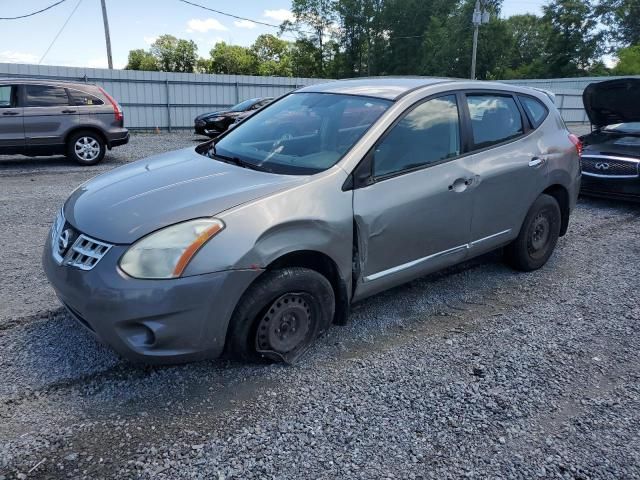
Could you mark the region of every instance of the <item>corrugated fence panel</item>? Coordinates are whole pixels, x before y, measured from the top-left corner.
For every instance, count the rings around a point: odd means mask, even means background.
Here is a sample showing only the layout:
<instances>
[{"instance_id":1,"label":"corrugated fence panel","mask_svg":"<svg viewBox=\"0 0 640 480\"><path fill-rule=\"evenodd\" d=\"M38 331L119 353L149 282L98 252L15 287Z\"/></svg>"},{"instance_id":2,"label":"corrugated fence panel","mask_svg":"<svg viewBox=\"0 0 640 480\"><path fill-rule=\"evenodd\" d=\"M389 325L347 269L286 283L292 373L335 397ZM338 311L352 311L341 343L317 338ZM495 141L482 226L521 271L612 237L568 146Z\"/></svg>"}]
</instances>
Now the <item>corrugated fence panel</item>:
<instances>
[{"instance_id":1,"label":"corrugated fence panel","mask_svg":"<svg viewBox=\"0 0 640 480\"><path fill-rule=\"evenodd\" d=\"M247 76L132 71L0 63L0 77L25 77L95 83L109 92L121 105L124 111L126 126L132 129L142 129L193 128L193 118L202 113L231 106L248 98L267 96L277 97L299 87L325 81L321 79Z\"/></svg>"},{"instance_id":2,"label":"corrugated fence panel","mask_svg":"<svg viewBox=\"0 0 640 480\"><path fill-rule=\"evenodd\" d=\"M0 77L27 77L90 82L102 86L122 105L127 126L133 129L193 128L193 118L199 114L230 106L249 98L269 96L277 97L299 87L328 81L324 79L230 75L213 75L181 73L132 71L0 63ZM556 104L567 122L588 122L582 101L582 92L589 83L622 77L585 77L580 78L512 80L503 82L546 89L556 94Z\"/></svg>"}]
</instances>

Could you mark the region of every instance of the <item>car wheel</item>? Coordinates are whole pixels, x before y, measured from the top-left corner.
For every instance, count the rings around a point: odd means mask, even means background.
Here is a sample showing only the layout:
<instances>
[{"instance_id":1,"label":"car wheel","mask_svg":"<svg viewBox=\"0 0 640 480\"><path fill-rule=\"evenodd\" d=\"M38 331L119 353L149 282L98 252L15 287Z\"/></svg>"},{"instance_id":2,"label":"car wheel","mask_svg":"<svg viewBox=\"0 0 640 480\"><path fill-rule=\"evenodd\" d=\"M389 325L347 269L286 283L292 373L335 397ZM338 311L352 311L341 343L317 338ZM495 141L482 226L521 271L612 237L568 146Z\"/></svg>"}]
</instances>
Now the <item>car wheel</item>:
<instances>
[{"instance_id":1,"label":"car wheel","mask_svg":"<svg viewBox=\"0 0 640 480\"><path fill-rule=\"evenodd\" d=\"M505 255L508 262L513 268L523 271L532 271L540 268L548 261L556 246L561 226L561 212L557 201L551 195L541 194L528 212L517 239L505 248Z\"/></svg>"},{"instance_id":2,"label":"car wheel","mask_svg":"<svg viewBox=\"0 0 640 480\"><path fill-rule=\"evenodd\" d=\"M228 357L246 361L272 360L293 363L310 347L318 336L331 325L335 308L335 301L333 289L329 281L318 272L306 268L292 267L266 272L251 286L238 303L229 327L225 349Z\"/></svg>"},{"instance_id":3,"label":"car wheel","mask_svg":"<svg viewBox=\"0 0 640 480\"><path fill-rule=\"evenodd\" d=\"M67 155L78 163L86 166L98 164L104 158L106 151L106 146L104 141L101 136L91 131L81 131L74 134L69 138L67 146Z\"/></svg>"}]
</instances>

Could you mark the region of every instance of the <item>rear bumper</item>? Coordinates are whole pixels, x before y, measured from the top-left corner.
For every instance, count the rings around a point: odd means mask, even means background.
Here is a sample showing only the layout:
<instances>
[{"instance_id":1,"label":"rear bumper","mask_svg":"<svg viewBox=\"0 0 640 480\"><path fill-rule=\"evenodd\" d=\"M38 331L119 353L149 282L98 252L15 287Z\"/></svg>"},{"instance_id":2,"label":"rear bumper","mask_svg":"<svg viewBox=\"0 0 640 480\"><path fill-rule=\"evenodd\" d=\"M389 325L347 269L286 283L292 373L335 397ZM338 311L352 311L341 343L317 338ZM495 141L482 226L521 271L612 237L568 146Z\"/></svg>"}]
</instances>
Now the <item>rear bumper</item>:
<instances>
[{"instance_id":1,"label":"rear bumper","mask_svg":"<svg viewBox=\"0 0 640 480\"><path fill-rule=\"evenodd\" d=\"M582 185L580 193L584 195L594 196L625 200L640 201L640 178L622 179L593 177L583 174L582 179Z\"/></svg>"},{"instance_id":2,"label":"rear bumper","mask_svg":"<svg viewBox=\"0 0 640 480\"><path fill-rule=\"evenodd\" d=\"M114 246L91 271L84 271L71 267L58 265L53 258L49 238L43 253L43 266L48 279L62 303L76 320L100 340L129 360L150 364L176 363L217 357L223 352L229 320L239 299L245 290L261 271L227 271L167 280L142 280L129 277L118 268L117 261L127 248L123 246Z\"/></svg>"},{"instance_id":3,"label":"rear bumper","mask_svg":"<svg viewBox=\"0 0 640 480\"><path fill-rule=\"evenodd\" d=\"M107 143L108 148L110 149L117 146L123 145L128 143L130 139L130 132L126 129L122 129L125 131L111 134L108 134Z\"/></svg>"}]
</instances>

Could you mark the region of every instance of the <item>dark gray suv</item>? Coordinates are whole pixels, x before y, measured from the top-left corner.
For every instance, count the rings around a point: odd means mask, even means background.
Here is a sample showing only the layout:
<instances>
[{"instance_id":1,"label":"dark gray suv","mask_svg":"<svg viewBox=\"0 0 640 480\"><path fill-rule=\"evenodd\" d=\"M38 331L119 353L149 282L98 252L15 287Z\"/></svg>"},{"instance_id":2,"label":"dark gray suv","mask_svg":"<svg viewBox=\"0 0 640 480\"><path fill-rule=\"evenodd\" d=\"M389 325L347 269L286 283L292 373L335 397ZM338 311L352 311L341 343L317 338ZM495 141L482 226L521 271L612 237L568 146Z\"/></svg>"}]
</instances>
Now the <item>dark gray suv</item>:
<instances>
[{"instance_id":1,"label":"dark gray suv","mask_svg":"<svg viewBox=\"0 0 640 480\"><path fill-rule=\"evenodd\" d=\"M0 79L0 154L22 154L30 156L65 154L82 165L93 165L101 161L108 149L128 143L129 133L124 126L124 117L120 105L102 88L92 84L42 80L16 79Z\"/></svg>"}]
</instances>

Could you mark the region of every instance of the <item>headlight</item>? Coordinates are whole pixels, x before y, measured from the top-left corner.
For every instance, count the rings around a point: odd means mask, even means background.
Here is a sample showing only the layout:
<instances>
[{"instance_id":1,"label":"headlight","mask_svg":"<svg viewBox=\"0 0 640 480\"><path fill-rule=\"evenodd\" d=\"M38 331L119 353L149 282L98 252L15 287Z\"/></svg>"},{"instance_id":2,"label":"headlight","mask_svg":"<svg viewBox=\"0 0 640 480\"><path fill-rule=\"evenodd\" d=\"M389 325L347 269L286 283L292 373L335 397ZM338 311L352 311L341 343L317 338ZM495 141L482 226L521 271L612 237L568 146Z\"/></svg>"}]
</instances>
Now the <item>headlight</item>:
<instances>
[{"instance_id":1,"label":"headlight","mask_svg":"<svg viewBox=\"0 0 640 480\"><path fill-rule=\"evenodd\" d=\"M129 275L136 278L152 279L173 278L181 276L190 261L200 248L211 238L224 229L224 223L217 219L198 219L170 226L144 237L129 248L120 260L120 268Z\"/></svg>"}]
</instances>

